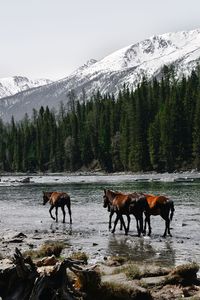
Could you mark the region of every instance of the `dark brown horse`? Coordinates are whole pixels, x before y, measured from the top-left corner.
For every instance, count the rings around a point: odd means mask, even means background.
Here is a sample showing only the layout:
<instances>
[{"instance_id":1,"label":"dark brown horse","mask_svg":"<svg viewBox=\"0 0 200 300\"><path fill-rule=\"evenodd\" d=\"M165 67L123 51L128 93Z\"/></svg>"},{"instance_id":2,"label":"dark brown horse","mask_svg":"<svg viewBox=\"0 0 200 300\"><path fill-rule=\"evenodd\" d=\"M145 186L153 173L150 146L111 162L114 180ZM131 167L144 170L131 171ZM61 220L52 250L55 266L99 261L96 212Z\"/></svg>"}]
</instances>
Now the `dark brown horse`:
<instances>
[{"instance_id":1,"label":"dark brown horse","mask_svg":"<svg viewBox=\"0 0 200 300\"><path fill-rule=\"evenodd\" d=\"M148 224L149 231L148 234L150 237L151 233L151 228L150 219L150 215L160 215L165 221L165 230L163 236L165 238L168 232L169 236L172 236L170 230L170 221L172 220L174 212L174 202L165 196L157 196L148 194L144 194L144 195L146 198L149 206L149 210L145 212L145 220L144 233L146 233L146 225Z\"/></svg>"},{"instance_id":2,"label":"dark brown horse","mask_svg":"<svg viewBox=\"0 0 200 300\"><path fill-rule=\"evenodd\" d=\"M129 196L121 197L121 194L118 193L110 190L104 190L104 194L103 196L104 202L103 207L106 208L107 206L109 213L110 211L109 222L109 229L111 229L111 222L113 214L116 213L117 215L116 220L115 218L114 226L112 232L113 234L115 231L115 229L118 222L119 219L121 223L121 230L123 226L124 228L126 236L128 232L123 219L122 215L126 215L128 220L128 225L130 222L129 209L129 205L130 199L127 197Z\"/></svg>"},{"instance_id":3,"label":"dark brown horse","mask_svg":"<svg viewBox=\"0 0 200 300\"><path fill-rule=\"evenodd\" d=\"M125 234L127 235L130 227L130 214L133 214L135 216L137 225L138 237L143 231L143 213L145 210L148 211L148 205L146 199L143 194L134 193L128 194L124 194L120 192L116 192L109 190L104 190L104 197L103 195L104 201L104 207L108 207L109 212L110 210L109 223L109 231L111 228L111 222L113 214L116 213L117 215L112 232L113 234L115 231L116 226L118 222L119 219L121 222L121 230L123 225L125 230ZM126 215L127 217L128 223L126 228L122 215Z\"/></svg>"},{"instance_id":4,"label":"dark brown horse","mask_svg":"<svg viewBox=\"0 0 200 300\"><path fill-rule=\"evenodd\" d=\"M65 223L65 215L66 215L64 207L67 206L70 218L70 224L72 224L71 211L71 204L70 197L67 193L61 192L43 192L43 205L45 205L49 200L49 202L51 206L49 210L50 215L52 219L56 220L57 223L58 221L58 207L61 207L63 214L63 223ZM55 206L56 214L56 218L52 215L52 211Z\"/></svg>"}]
</instances>

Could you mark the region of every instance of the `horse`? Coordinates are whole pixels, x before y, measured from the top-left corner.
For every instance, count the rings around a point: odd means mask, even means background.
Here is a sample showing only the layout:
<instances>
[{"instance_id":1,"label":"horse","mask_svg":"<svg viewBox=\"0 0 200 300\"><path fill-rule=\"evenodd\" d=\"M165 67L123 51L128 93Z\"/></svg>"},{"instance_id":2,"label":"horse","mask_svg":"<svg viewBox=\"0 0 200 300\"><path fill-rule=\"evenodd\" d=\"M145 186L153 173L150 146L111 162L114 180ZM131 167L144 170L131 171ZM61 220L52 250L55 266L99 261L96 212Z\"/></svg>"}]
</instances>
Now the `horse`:
<instances>
[{"instance_id":1,"label":"horse","mask_svg":"<svg viewBox=\"0 0 200 300\"><path fill-rule=\"evenodd\" d=\"M149 231L148 234L150 237L151 233L150 215L160 215L165 221L165 230L163 236L164 237L166 237L167 233L171 236L172 236L170 230L170 221L172 221L173 215L175 210L173 201L168 198L165 196L159 195L161 196L157 196L149 194L142 194L145 196L149 206L149 210L145 212L145 218L144 235L146 232L146 225L148 224Z\"/></svg>"},{"instance_id":2,"label":"horse","mask_svg":"<svg viewBox=\"0 0 200 300\"><path fill-rule=\"evenodd\" d=\"M145 197L141 194L134 193L130 194L124 194L120 192L116 192L109 190L104 190L104 197L103 195L104 202L103 206L104 208L108 207L108 211L110 211L109 222L109 231L111 228L111 222L113 214L116 213L117 215L112 232L113 234L115 231L115 229L119 219L120 219L121 223L121 230L123 225L125 231L125 235L127 235L130 227L130 214L133 214L135 216L137 225L138 236L140 236L143 231L143 214L144 210L148 210L148 205ZM127 228L126 228L122 215L126 215L127 217L128 223Z\"/></svg>"},{"instance_id":3,"label":"horse","mask_svg":"<svg viewBox=\"0 0 200 300\"><path fill-rule=\"evenodd\" d=\"M58 221L58 207L61 207L63 214L63 223L65 223L65 215L66 215L64 207L67 206L70 218L70 224L72 224L71 209L71 204L70 197L67 193L61 192L43 192L43 205L45 205L49 200L49 202L51 206L49 210L50 215L52 219L56 220L57 223ZM56 218L52 215L52 211L55 206L56 214Z\"/></svg>"}]
</instances>

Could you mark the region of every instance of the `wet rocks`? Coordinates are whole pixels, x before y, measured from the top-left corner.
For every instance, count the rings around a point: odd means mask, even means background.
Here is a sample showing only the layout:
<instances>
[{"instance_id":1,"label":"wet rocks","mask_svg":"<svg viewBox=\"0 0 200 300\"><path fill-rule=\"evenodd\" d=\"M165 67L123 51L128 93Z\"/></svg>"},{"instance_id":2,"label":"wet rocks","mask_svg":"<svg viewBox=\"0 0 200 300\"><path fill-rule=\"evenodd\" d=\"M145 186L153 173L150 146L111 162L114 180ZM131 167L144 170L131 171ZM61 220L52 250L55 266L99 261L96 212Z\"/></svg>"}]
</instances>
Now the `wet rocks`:
<instances>
[{"instance_id":1,"label":"wet rocks","mask_svg":"<svg viewBox=\"0 0 200 300\"><path fill-rule=\"evenodd\" d=\"M197 273L200 267L195 263L183 265L177 267L172 269L167 268L163 268L153 265L126 263L119 266L114 265L112 260L108 259L108 261L105 261L104 265L101 266L102 278L102 283L111 288L120 293L119 289L117 287L121 286L121 291L123 287L132 294L131 295L137 295L142 292L143 294L142 298L131 298L130 293L126 298L121 299L142 299L144 297L153 297L151 298L145 298L143 299L164 299L162 300L180 299L184 297L197 296L193 299L200 299L198 296L200 293L200 281L197 277ZM149 290L150 296L148 293L144 294ZM141 286L144 290L140 291ZM129 290L131 286L133 290Z\"/></svg>"},{"instance_id":2,"label":"wet rocks","mask_svg":"<svg viewBox=\"0 0 200 300\"><path fill-rule=\"evenodd\" d=\"M25 234L21 232L17 234L13 237L15 238L19 238L24 239L22 238L27 238L27 234L26 236Z\"/></svg>"},{"instance_id":3,"label":"wet rocks","mask_svg":"<svg viewBox=\"0 0 200 300\"><path fill-rule=\"evenodd\" d=\"M37 267L46 266L53 266L60 260L56 259L55 255L53 255L51 256L42 258L42 259L36 262Z\"/></svg>"},{"instance_id":4,"label":"wet rocks","mask_svg":"<svg viewBox=\"0 0 200 300\"><path fill-rule=\"evenodd\" d=\"M27 236L21 232L18 233L10 232L6 234L5 234L2 239L2 244L9 244L13 243L15 244L19 244L23 243L24 239L28 237Z\"/></svg>"},{"instance_id":5,"label":"wet rocks","mask_svg":"<svg viewBox=\"0 0 200 300\"><path fill-rule=\"evenodd\" d=\"M24 183L30 183L30 179L32 179L30 177L26 177L26 178L20 180L19 182Z\"/></svg>"}]
</instances>

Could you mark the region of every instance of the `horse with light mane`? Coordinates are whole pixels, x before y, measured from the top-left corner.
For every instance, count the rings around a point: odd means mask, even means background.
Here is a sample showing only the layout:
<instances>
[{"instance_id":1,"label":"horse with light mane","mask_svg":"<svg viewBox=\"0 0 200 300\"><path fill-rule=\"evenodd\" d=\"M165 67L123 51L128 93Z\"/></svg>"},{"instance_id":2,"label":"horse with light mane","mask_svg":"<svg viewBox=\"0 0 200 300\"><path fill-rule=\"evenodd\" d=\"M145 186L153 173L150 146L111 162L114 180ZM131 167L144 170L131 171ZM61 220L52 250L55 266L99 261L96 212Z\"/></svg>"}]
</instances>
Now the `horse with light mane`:
<instances>
[{"instance_id":1,"label":"horse with light mane","mask_svg":"<svg viewBox=\"0 0 200 300\"><path fill-rule=\"evenodd\" d=\"M63 214L63 223L65 223L65 214L66 216L65 209L65 205L67 206L70 218L70 224L72 224L71 209L71 202L70 197L67 193L61 192L43 192L43 205L44 205L48 202L49 202L51 206L49 210L50 215L52 219L56 220L57 223L58 221L58 207L61 207ZM56 211L56 218L52 215L52 211L54 207Z\"/></svg>"}]
</instances>

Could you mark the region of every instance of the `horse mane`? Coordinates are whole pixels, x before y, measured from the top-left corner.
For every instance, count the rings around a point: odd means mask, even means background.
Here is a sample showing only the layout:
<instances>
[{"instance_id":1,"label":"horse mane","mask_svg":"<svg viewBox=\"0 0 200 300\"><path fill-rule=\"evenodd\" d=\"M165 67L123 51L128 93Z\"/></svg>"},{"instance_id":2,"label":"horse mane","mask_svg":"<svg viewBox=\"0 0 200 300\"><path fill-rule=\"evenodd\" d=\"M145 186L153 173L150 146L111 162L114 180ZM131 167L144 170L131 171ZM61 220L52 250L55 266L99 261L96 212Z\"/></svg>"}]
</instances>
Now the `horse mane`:
<instances>
[{"instance_id":1,"label":"horse mane","mask_svg":"<svg viewBox=\"0 0 200 300\"><path fill-rule=\"evenodd\" d=\"M121 195L127 195L128 197L129 194L124 193L120 191L118 191L108 190L110 189L106 190L107 192L111 194L111 196L116 197L114 196Z\"/></svg>"}]
</instances>

